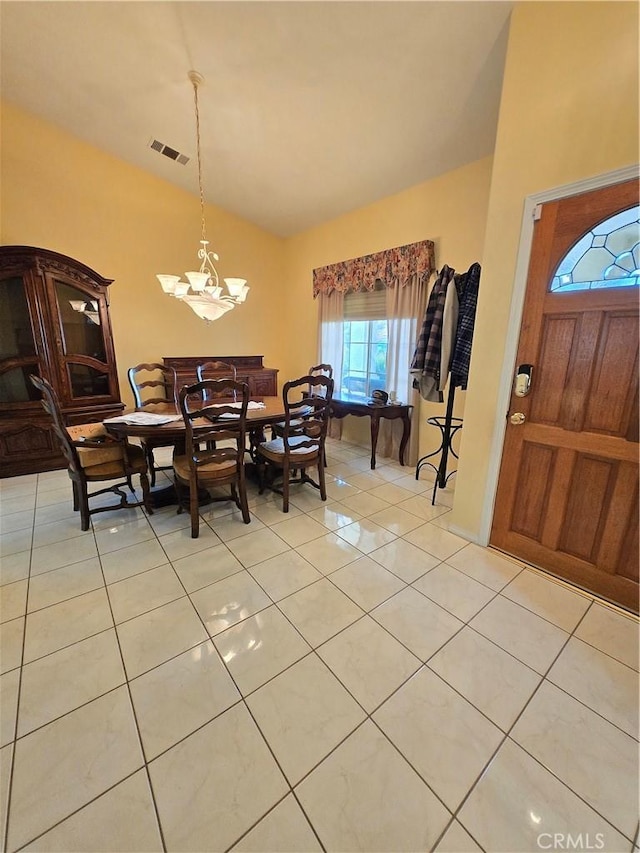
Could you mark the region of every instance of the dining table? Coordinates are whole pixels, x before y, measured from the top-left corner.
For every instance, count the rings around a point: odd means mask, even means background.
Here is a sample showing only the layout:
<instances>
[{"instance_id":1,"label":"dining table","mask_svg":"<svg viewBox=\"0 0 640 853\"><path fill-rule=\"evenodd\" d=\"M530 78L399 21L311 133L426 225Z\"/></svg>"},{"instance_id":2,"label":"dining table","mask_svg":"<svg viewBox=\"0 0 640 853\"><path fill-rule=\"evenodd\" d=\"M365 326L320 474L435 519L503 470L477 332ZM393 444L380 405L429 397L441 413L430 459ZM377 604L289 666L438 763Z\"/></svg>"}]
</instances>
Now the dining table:
<instances>
[{"instance_id":1,"label":"dining table","mask_svg":"<svg viewBox=\"0 0 640 853\"><path fill-rule=\"evenodd\" d=\"M185 453L186 430L184 421L178 408L169 404L158 404L153 407L153 412L131 409L114 418L105 419L104 425L108 433L120 438L136 438L140 439L162 437L168 444L174 444L174 455L180 455ZM249 452L253 461L255 448L265 439L264 428L285 420L284 400L279 396L267 396L253 399L247 412L247 431L249 435ZM179 502L173 485L153 488L151 492L151 501L154 508L170 505ZM204 433L211 429L211 422L205 418L192 421L195 435L200 428ZM199 498L201 505L207 504L207 493L203 492ZM158 418L139 418L139 422L135 422L136 417L149 414ZM165 418L171 418L165 422L159 422Z\"/></svg>"}]
</instances>

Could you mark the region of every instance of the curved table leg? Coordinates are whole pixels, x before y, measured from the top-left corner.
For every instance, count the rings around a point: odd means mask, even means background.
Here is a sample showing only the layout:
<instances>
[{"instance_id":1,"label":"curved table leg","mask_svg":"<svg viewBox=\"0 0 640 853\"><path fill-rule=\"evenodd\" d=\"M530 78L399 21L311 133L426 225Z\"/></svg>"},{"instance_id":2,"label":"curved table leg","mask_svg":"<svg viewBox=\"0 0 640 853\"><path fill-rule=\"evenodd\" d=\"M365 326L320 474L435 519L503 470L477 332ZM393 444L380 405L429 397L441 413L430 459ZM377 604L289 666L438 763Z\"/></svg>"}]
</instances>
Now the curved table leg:
<instances>
[{"instance_id":1,"label":"curved table leg","mask_svg":"<svg viewBox=\"0 0 640 853\"><path fill-rule=\"evenodd\" d=\"M375 469L376 465L376 451L379 429L379 417L377 412L371 413L371 449L372 453L371 458L371 470Z\"/></svg>"},{"instance_id":2,"label":"curved table leg","mask_svg":"<svg viewBox=\"0 0 640 853\"><path fill-rule=\"evenodd\" d=\"M403 433L399 450L399 461L401 465L404 465L404 454L409 439L411 424L409 415L407 414L402 416L403 424Z\"/></svg>"}]
</instances>

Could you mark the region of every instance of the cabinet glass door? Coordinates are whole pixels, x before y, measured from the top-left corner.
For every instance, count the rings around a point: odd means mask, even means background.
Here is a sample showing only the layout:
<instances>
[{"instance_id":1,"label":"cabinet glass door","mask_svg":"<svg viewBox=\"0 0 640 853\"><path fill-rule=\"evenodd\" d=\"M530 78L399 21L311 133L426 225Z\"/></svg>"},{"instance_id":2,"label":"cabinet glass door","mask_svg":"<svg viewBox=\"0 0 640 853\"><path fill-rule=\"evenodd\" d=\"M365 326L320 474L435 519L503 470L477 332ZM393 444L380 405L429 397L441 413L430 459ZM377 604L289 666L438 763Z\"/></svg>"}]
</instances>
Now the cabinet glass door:
<instances>
[{"instance_id":1,"label":"cabinet glass door","mask_svg":"<svg viewBox=\"0 0 640 853\"><path fill-rule=\"evenodd\" d=\"M100 312L100 301L63 281L57 280L55 285L62 335L63 356L66 364L71 394L73 398L109 395L109 379L105 343Z\"/></svg>"},{"instance_id":2,"label":"cabinet glass door","mask_svg":"<svg viewBox=\"0 0 640 853\"><path fill-rule=\"evenodd\" d=\"M22 277L12 277L0 281L0 404L28 402L39 399L39 394L28 379L30 374L39 375L39 366L29 310Z\"/></svg>"}]
</instances>

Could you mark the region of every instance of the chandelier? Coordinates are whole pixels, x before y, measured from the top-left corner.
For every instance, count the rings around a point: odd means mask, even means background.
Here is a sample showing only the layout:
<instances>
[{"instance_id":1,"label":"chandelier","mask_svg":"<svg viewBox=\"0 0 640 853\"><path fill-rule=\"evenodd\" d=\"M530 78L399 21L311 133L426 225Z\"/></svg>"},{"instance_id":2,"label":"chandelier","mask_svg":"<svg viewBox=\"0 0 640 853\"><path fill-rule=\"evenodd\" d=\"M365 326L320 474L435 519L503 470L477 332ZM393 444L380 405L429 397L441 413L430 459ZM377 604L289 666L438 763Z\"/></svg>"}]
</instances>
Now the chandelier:
<instances>
[{"instance_id":1,"label":"chandelier","mask_svg":"<svg viewBox=\"0 0 640 853\"><path fill-rule=\"evenodd\" d=\"M157 276L164 292L188 304L196 315L208 323L219 318L225 313L246 300L249 289L245 279L233 278L225 278L226 294L221 286L214 262L219 261L219 256L209 248L209 242L206 238L206 230L201 161L200 126L198 88L204 79L197 71L190 71L187 75L193 86L194 92L196 127L198 177L201 215L201 246L196 256L201 260L200 270L185 273L188 282L183 282L180 276L159 274Z\"/></svg>"}]
</instances>

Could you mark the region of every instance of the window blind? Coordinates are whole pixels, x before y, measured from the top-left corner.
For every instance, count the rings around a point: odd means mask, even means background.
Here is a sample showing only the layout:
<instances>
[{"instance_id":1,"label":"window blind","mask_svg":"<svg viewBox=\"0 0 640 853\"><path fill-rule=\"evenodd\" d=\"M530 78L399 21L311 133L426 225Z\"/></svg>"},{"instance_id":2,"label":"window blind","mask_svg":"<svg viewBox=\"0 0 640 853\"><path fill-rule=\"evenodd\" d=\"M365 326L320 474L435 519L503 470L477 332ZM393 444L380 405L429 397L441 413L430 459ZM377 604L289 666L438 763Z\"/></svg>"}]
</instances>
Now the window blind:
<instances>
[{"instance_id":1,"label":"window blind","mask_svg":"<svg viewBox=\"0 0 640 853\"><path fill-rule=\"evenodd\" d=\"M345 294L343 303L344 319L345 322L359 321L366 321L386 319L387 315L386 310L386 289L382 287L373 291L356 291Z\"/></svg>"}]
</instances>

